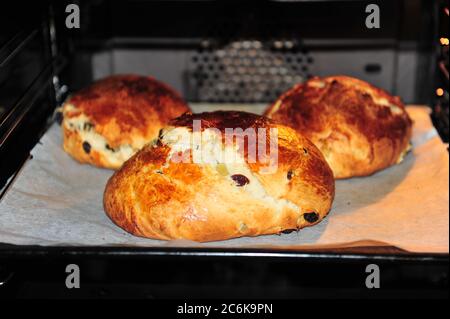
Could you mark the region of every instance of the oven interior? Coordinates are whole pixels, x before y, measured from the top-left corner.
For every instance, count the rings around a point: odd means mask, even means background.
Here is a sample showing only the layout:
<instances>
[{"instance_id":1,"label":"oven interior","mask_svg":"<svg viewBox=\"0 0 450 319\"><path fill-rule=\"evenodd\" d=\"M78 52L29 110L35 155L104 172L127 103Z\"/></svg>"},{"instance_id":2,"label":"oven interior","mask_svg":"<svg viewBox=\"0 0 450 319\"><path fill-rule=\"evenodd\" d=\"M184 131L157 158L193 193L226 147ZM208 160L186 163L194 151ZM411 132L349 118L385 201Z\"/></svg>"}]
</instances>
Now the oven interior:
<instances>
[{"instance_id":1,"label":"oven interior","mask_svg":"<svg viewBox=\"0 0 450 319\"><path fill-rule=\"evenodd\" d=\"M110 74L127 73L149 74L173 86L191 103L223 103L268 104L287 88L312 76L343 74L358 77L402 97L405 102L435 106L434 118L445 140L448 134L448 70L448 47L439 43L439 38L445 38L445 2L414 0L380 1L380 28L366 28L366 1L263 1L242 3L219 1L96 1L73 2L79 6L80 28L68 28L66 6L74 1L42 1L35 3L8 3L2 11L0 31L0 145L2 166L1 185L5 183L18 168L29 150L37 141L54 108L70 93L97 79Z\"/></svg>"},{"instance_id":2,"label":"oven interior","mask_svg":"<svg viewBox=\"0 0 450 319\"><path fill-rule=\"evenodd\" d=\"M376 1L381 13L379 29L366 27L366 6L374 1L260 1L256 2L196 1L149 1L143 0L111 1L97 0L93 1L63 1L9 2L0 9L0 190L3 194L28 157L31 149L53 121L53 111L69 94L106 75L122 73L135 73L151 75L169 84L176 89L191 103L226 104L246 104L251 109L254 105L269 104L287 88L312 76L343 74L358 77L401 97L408 104L425 104L431 108L433 121L443 140L448 142L448 3L444 1L410 0ZM66 6L71 3L78 4L80 11L80 28L69 29L66 25ZM226 280L221 276L224 265L219 260L209 271L227 285L246 275L247 266L242 266L242 271ZM423 279L423 287L437 278L422 278L424 271L420 266L415 274ZM265 265L278 271L279 263ZM283 281L286 274L279 273ZM392 281L400 279L392 275Z\"/></svg>"}]
</instances>

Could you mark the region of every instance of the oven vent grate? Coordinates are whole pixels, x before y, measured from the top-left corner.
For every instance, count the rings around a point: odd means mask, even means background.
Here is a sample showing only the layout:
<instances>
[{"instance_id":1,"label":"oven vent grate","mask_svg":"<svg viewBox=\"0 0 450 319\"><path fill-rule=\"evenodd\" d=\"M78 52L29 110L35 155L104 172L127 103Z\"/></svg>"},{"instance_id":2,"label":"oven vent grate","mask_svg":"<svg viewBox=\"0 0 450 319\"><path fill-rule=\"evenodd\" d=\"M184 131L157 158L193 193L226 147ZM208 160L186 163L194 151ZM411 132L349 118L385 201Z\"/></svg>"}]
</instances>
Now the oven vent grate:
<instances>
[{"instance_id":1,"label":"oven vent grate","mask_svg":"<svg viewBox=\"0 0 450 319\"><path fill-rule=\"evenodd\" d=\"M200 48L191 55L188 65L189 75L189 90L192 100L199 102L210 102L233 103L239 102L252 103L271 102L285 90L309 77L310 65L314 62L307 50L301 48L297 41L289 40L278 40L262 42L258 40L243 39L232 41L222 46L216 45L212 42L207 40L202 41Z\"/></svg>"}]
</instances>

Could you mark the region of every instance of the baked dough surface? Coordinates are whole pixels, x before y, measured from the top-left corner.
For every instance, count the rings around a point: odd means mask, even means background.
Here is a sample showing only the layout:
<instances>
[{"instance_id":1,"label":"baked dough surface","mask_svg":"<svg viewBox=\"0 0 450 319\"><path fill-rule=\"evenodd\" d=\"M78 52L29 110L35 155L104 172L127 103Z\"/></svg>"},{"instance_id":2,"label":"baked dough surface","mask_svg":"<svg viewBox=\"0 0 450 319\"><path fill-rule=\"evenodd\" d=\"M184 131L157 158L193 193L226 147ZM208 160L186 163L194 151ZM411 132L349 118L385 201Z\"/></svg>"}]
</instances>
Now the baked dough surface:
<instances>
[{"instance_id":1,"label":"baked dough surface","mask_svg":"<svg viewBox=\"0 0 450 319\"><path fill-rule=\"evenodd\" d=\"M316 77L294 87L286 92L273 104L266 110L265 115L277 122L291 127L312 141L322 152L332 169L336 178L346 178L356 176L366 176L402 161L403 157L411 149L410 142L412 131L412 123L400 98L391 96L386 92L363 81L345 76L332 76L323 78Z\"/></svg>"},{"instance_id":2,"label":"baked dough surface","mask_svg":"<svg viewBox=\"0 0 450 319\"><path fill-rule=\"evenodd\" d=\"M202 242L227 239L237 237L279 233L288 230L295 230L319 223L329 213L334 196L334 180L332 172L319 150L307 139L288 127L276 124L264 117L244 112L227 112L220 111L210 113L186 114L171 121L169 126L162 130L158 140L152 145L147 145L130 159L108 181L104 194L104 209L113 222L134 235L157 239L185 239ZM256 148L266 147L266 156L253 156L251 145L255 146L251 139L246 134L252 130L265 129L263 138L257 139ZM227 128L242 128L242 134L236 131L234 143L229 143L223 134ZM277 157L275 166L270 160L270 145L276 137ZM201 121L201 131L193 130L193 120ZM201 149L201 160L195 160L194 149ZM181 155L185 161L173 160ZM244 140L243 145L235 141Z\"/></svg>"},{"instance_id":3,"label":"baked dough surface","mask_svg":"<svg viewBox=\"0 0 450 319\"><path fill-rule=\"evenodd\" d=\"M62 108L62 127L64 139L63 146L65 151L81 163L87 163L101 167L117 169L138 150L147 143L156 138L161 127L167 124L169 120L191 110L174 90L165 84L150 77L134 75L114 75L98 81L71 96Z\"/></svg>"}]
</instances>

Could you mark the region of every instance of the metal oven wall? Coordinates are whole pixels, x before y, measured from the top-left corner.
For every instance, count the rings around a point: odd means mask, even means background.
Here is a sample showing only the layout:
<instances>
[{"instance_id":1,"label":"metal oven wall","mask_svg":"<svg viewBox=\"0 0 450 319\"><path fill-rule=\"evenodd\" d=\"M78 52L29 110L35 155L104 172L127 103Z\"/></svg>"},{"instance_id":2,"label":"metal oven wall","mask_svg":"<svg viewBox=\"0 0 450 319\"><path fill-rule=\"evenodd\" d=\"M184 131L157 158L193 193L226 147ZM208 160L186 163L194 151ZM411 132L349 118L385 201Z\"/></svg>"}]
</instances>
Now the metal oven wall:
<instances>
[{"instance_id":1,"label":"metal oven wall","mask_svg":"<svg viewBox=\"0 0 450 319\"><path fill-rule=\"evenodd\" d=\"M280 93L294 84L312 75L346 74L366 80L402 97L408 103L427 103L431 98L433 70L432 51L434 2L417 0L408 1L397 0L393 1L379 1L381 25L380 29L368 29L365 25L367 1L295 1L291 2L275 1L244 2L246 3L205 1L200 2L108 1L99 1L94 4L80 2L81 29L68 30L61 25L59 37L70 42L73 54L72 65L65 74L65 83L75 90L91 80L113 73L133 73L150 74L172 85L191 101L208 102L270 102Z\"/></svg>"}]
</instances>

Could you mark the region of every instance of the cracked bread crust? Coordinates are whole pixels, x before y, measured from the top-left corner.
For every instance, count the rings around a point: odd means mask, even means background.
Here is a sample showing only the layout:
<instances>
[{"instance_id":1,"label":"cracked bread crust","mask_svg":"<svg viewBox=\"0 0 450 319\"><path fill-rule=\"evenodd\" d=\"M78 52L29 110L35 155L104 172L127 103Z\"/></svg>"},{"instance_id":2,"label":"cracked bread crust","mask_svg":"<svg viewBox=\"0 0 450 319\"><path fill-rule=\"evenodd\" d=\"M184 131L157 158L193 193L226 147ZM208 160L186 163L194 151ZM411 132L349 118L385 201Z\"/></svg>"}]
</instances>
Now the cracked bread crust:
<instances>
[{"instance_id":1,"label":"cracked bread crust","mask_svg":"<svg viewBox=\"0 0 450 319\"><path fill-rule=\"evenodd\" d=\"M265 115L277 122L291 127L311 140L322 152L333 170L335 178L344 178L370 175L382 169L401 162L404 156L410 149L410 142L412 131L412 123L399 97L393 97L386 92L363 81L345 76L332 76L323 78L316 77L294 87L286 92L273 104L266 110Z\"/></svg>"},{"instance_id":2,"label":"cracked bread crust","mask_svg":"<svg viewBox=\"0 0 450 319\"><path fill-rule=\"evenodd\" d=\"M169 120L191 110L175 91L165 84L149 77L134 75L114 75L100 80L74 94L65 103L62 107L62 126L64 139L63 144L64 150L81 163L87 163L106 168L117 169L132 155L146 144L156 138L161 127L167 124Z\"/></svg>"},{"instance_id":3,"label":"cracked bread crust","mask_svg":"<svg viewBox=\"0 0 450 319\"><path fill-rule=\"evenodd\" d=\"M184 239L202 242L220 240L244 236L254 236L279 233L287 230L298 229L319 223L329 212L334 196L334 180L332 172L319 150L308 140L290 128L276 124L264 117L244 112L213 112L198 114L186 114L174 120L164 129L156 144L146 146L125 163L108 181L104 194L104 209L113 222L128 232L138 236L164 240ZM268 164L257 161L250 161L246 151L235 150L235 154L243 161L229 162L216 158L215 146L224 149L229 146L223 140L216 138L210 128L225 129L229 124L231 128L276 128L278 132L278 167L269 173L261 171L261 167ZM193 119L201 119L204 137L201 141L203 147L210 146L213 151L209 154L211 161L178 163L170 160L171 152L179 147L179 140L170 138L176 133L185 134L191 139Z\"/></svg>"}]
</instances>

